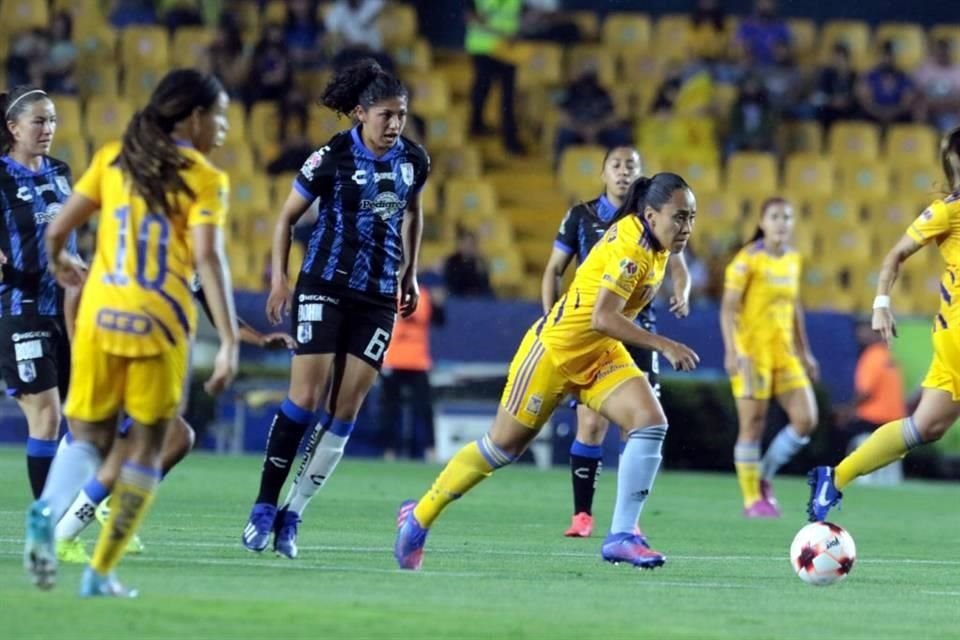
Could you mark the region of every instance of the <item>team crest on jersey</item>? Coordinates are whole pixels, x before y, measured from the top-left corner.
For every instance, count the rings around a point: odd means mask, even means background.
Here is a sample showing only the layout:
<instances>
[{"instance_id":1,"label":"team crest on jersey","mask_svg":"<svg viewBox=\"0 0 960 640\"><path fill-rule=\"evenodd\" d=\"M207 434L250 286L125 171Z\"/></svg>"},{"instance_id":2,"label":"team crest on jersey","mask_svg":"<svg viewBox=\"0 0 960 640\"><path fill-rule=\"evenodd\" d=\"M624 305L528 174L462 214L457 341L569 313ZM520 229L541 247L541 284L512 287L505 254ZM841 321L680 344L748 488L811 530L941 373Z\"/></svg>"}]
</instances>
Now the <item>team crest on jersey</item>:
<instances>
[{"instance_id":1,"label":"team crest on jersey","mask_svg":"<svg viewBox=\"0 0 960 640\"><path fill-rule=\"evenodd\" d=\"M299 322L297 329L297 341L302 344L308 344L312 339L312 324L309 322Z\"/></svg>"},{"instance_id":2,"label":"team crest on jersey","mask_svg":"<svg viewBox=\"0 0 960 640\"><path fill-rule=\"evenodd\" d=\"M35 364L33 360L18 362L18 373L21 380L25 383L30 383L34 381L37 376Z\"/></svg>"},{"instance_id":3,"label":"team crest on jersey","mask_svg":"<svg viewBox=\"0 0 960 640\"><path fill-rule=\"evenodd\" d=\"M414 181L414 168L412 163L406 162L400 165L401 176L404 183L408 186L412 186Z\"/></svg>"},{"instance_id":4,"label":"team crest on jersey","mask_svg":"<svg viewBox=\"0 0 960 640\"><path fill-rule=\"evenodd\" d=\"M71 188L69 182L65 176L55 176L54 180L57 187L60 192L65 196L71 195Z\"/></svg>"},{"instance_id":5,"label":"team crest on jersey","mask_svg":"<svg viewBox=\"0 0 960 640\"><path fill-rule=\"evenodd\" d=\"M542 407L542 397L538 395L532 395L529 400L526 407L527 412L533 415L539 415Z\"/></svg>"},{"instance_id":6,"label":"team crest on jersey","mask_svg":"<svg viewBox=\"0 0 960 640\"><path fill-rule=\"evenodd\" d=\"M637 264L628 258L623 258L620 263L621 275L624 276L631 276L636 275L638 268Z\"/></svg>"},{"instance_id":7,"label":"team crest on jersey","mask_svg":"<svg viewBox=\"0 0 960 640\"><path fill-rule=\"evenodd\" d=\"M926 208L921 215L922 219L926 221L930 221L933 216L933 212L930 208Z\"/></svg>"}]
</instances>

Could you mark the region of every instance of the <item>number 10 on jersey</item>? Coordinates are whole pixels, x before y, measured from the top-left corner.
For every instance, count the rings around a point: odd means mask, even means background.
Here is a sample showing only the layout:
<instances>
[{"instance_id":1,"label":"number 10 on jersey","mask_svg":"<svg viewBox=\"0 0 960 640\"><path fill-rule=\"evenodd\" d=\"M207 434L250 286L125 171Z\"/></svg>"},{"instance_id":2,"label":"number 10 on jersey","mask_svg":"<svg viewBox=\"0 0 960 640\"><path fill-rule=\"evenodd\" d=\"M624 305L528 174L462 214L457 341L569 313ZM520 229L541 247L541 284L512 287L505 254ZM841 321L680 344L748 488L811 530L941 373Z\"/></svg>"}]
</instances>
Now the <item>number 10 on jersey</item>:
<instances>
[{"instance_id":1,"label":"number 10 on jersey","mask_svg":"<svg viewBox=\"0 0 960 640\"><path fill-rule=\"evenodd\" d=\"M135 276L139 285L147 289L156 289L162 287L166 277L167 267L167 248L169 240L169 222L163 214L149 213L145 217L136 231L135 247L136 267ZM126 268L126 261L128 246L128 235L131 223L129 206L120 206L114 212L114 218L117 223L117 232L114 270L103 278L106 283L122 286L128 284L129 278Z\"/></svg>"}]
</instances>

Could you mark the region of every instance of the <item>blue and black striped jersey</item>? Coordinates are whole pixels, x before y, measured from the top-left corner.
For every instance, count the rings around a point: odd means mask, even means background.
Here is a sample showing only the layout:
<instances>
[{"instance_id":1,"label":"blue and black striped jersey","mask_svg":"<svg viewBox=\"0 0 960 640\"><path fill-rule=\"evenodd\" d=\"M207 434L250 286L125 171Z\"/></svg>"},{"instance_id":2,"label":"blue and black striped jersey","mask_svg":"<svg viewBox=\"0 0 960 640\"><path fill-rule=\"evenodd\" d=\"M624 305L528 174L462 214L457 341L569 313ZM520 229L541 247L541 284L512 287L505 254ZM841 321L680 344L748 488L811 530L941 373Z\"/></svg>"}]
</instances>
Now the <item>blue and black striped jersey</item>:
<instances>
[{"instance_id":1,"label":"blue and black striped jersey","mask_svg":"<svg viewBox=\"0 0 960 640\"><path fill-rule=\"evenodd\" d=\"M610 225L618 208L610 202L604 194L597 198L577 205L571 208L564 217L554 243L555 248L570 255L575 255L578 265L583 263L593 246L603 237ZM652 304L644 307L638 316L638 323L649 330L656 321L655 312Z\"/></svg>"},{"instance_id":2,"label":"blue and black striped jersey","mask_svg":"<svg viewBox=\"0 0 960 640\"><path fill-rule=\"evenodd\" d=\"M429 157L421 146L401 136L392 148L379 158L363 144L358 126L336 135L307 159L294 182L294 188L307 200L319 199L318 218L312 230L300 275L371 296L395 298L398 291L398 277L403 258L401 231L404 212L415 200L426 180L430 169Z\"/></svg>"},{"instance_id":3,"label":"blue and black striped jersey","mask_svg":"<svg viewBox=\"0 0 960 640\"><path fill-rule=\"evenodd\" d=\"M3 268L3 280L0 284L0 316L14 316L29 315L54 316L62 313L62 291L47 269L48 259L43 238L48 222L56 216L72 190L71 173L68 164L45 155L37 172L20 164L8 156L1 156L0 161L0 247L8 262ZM72 234L67 245L69 251L77 252L75 235Z\"/></svg>"}]
</instances>

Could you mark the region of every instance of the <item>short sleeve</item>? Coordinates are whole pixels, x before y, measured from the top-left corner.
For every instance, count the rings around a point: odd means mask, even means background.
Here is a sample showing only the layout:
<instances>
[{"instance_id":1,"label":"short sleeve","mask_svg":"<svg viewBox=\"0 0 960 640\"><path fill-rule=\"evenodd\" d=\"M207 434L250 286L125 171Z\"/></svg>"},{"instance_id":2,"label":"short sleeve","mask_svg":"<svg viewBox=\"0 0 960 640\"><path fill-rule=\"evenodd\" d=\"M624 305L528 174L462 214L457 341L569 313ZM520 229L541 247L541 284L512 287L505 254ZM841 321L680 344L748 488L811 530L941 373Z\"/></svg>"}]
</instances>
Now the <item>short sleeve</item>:
<instances>
[{"instance_id":1,"label":"short sleeve","mask_svg":"<svg viewBox=\"0 0 960 640\"><path fill-rule=\"evenodd\" d=\"M569 255L578 253L577 215L573 209L569 209L565 215L560 225L553 247Z\"/></svg>"},{"instance_id":2,"label":"short sleeve","mask_svg":"<svg viewBox=\"0 0 960 640\"><path fill-rule=\"evenodd\" d=\"M332 154L330 144L321 147L312 153L303 164L293 183L293 188L307 200L311 202L328 194L332 191L334 178L336 173L336 164Z\"/></svg>"},{"instance_id":3,"label":"short sleeve","mask_svg":"<svg viewBox=\"0 0 960 640\"><path fill-rule=\"evenodd\" d=\"M950 208L941 200L937 200L919 215L907 230L906 235L922 245L926 244L932 239L945 233L950 230Z\"/></svg>"},{"instance_id":4,"label":"short sleeve","mask_svg":"<svg viewBox=\"0 0 960 640\"><path fill-rule=\"evenodd\" d=\"M101 188L107 150L106 146L97 151L87 169L83 174L80 179L73 187L73 191L98 204L102 202Z\"/></svg>"},{"instance_id":5,"label":"short sleeve","mask_svg":"<svg viewBox=\"0 0 960 640\"><path fill-rule=\"evenodd\" d=\"M196 197L189 209L187 223L189 227L208 224L223 226L226 221L229 198L229 181L226 173L219 171L213 171L203 179L196 189Z\"/></svg>"},{"instance_id":6,"label":"short sleeve","mask_svg":"<svg viewBox=\"0 0 960 640\"><path fill-rule=\"evenodd\" d=\"M652 263L652 254L637 242L629 240L626 234L622 234L614 240L608 256L600 282L601 287L609 290L618 296L626 300L632 296L642 279L646 277Z\"/></svg>"},{"instance_id":7,"label":"short sleeve","mask_svg":"<svg viewBox=\"0 0 960 640\"><path fill-rule=\"evenodd\" d=\"M431 169L431 160L429 155L423 147L418 146L418 150L421 155L419 165L419 169L414 179L412 190L414 194L419 193L423 188L429 176Z\"/></svg>"},{"instance_id":8,"label":"short sleeve","mask_svg":"<svg viewBox=\"0 0 960 640\"><path fill-rule=\"evenodd\" d=\"M746 251L740 251L733 260L727 267L725 272L724 285L724 290L743 291L746 289L750 279L751 267L749 256Z\"/></svg>"}]
</instances>

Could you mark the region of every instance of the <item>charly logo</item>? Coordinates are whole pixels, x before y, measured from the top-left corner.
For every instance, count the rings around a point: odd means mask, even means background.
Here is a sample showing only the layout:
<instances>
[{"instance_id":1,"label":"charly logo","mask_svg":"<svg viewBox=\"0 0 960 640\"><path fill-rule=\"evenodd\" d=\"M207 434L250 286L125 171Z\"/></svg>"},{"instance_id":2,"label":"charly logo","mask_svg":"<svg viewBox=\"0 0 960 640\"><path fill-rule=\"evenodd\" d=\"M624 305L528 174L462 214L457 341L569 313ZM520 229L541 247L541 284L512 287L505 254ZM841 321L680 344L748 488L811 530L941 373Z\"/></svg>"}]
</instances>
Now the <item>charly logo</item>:
<instances>
[{"instance_id":1,"label":"charly logo","mask_svg":"<svg viewBox=\"0 0 960 640\"><path fill-rule=\"evenodd\" d=\"M33 195L32 191L30 187L24 186L20 186L15 196L22 201L29 202L33 200Z\"/></svg>"},{"instance_id":2,"label":"charly logo","mask_svg":"<svg viewBox=\"0 0 960 640\"><path fill-rule=\"evenodd\" d=\"M401 211L406 206L406 202L395 193L387 191L378 194L375 199L365 199L360 202L360 210L370 211L384 220L386 220Z\"/></svg>"}]
</instances>

